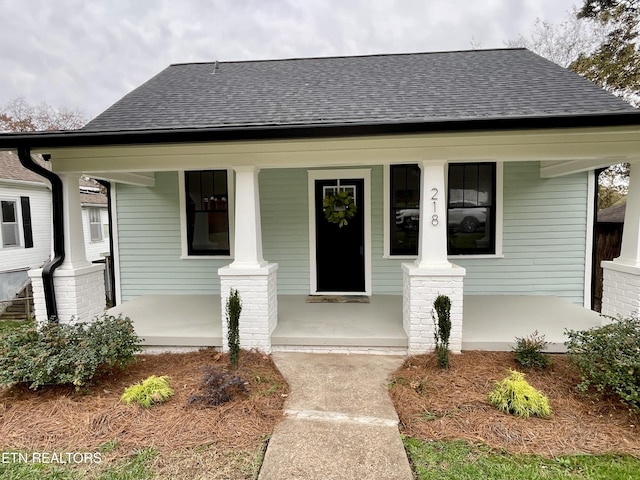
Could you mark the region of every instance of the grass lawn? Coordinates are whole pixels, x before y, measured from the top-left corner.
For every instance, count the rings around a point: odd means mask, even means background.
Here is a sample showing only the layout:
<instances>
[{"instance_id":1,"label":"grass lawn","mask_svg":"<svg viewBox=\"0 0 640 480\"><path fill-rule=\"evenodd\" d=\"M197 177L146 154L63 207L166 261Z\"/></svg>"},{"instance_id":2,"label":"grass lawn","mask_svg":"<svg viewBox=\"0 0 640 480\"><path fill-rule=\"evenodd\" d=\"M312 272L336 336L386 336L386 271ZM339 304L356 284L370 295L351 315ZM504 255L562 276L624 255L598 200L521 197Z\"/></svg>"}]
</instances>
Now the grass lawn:
<instances>
[{"instance_id":1,"label":"grass lawn","mask_svg":"<svg viewBox=\"0 0 640 480\"><path fill-rule=\"evenodd\" d=\"M116 460L109 460L109 453L115 444L109 443L96 450L102 461L93 463L65 464L32 462L32 453L26 453L27 462L14 461L7 463L0 463L0 478L7 480L47 479L72 480L97 479L108 480L178 479L176 480L209 479L219 480L228 479L255 479L258 475L264 452L266 442L256 449L220 452L213 444L161 453L152 447L148 447L132 451L130 455Z\"/></svg>"},{"instance_id":2,"label":"grass lawn","mask_svg":"<svg viewBox=\"0 0 640 480\"><path fill-rule=\"evenodd\" d=\"M623 456L613 455L576 455L548 458L536 455L519 455L505 453L482 446L474 446L462 441L450 441L424 442L418 439L404 437L404 444L413 468L418 480L442 479L471 480L479 479L488 480L536 480L540 479L559 480L632 480L640 477L640 459L627 455Z\"/></svg>"}]
</instances>

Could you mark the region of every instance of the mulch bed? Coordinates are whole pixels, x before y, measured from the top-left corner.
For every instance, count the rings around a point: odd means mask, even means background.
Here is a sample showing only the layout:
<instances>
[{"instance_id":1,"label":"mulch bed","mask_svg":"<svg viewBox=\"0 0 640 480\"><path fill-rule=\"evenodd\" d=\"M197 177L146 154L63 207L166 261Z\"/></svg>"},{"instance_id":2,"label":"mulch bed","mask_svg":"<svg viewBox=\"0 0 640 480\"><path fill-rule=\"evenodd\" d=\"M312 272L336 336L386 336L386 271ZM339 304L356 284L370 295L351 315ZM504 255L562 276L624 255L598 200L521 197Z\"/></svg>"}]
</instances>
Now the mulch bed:
<instances>
[{"instance_id":1,"label":"mulch bed","mask_svg":"<svg viewBox=\"0 0 640 480\"><path fill-rule=\"evenodd\" d=\"M568 363L565 355L553 355L553 365L545 371L535 370L526 373L526 380L549 398L553 413L549 419L533 418L524 419L500 412L488 403L487 396L496 381L500 381L508 375L508 369L522 370L509 352L468 351L451 357L451 370L440 370L433 354L408 358L403 367L394 373L390 393L399 415L403 433L429 441L462 439L474 443L480 443L512 453L523 453L553 456L580 453L622 453L640 456L640 414L631 412L614 398L595 399L579 394L576 389L581 377Z\"/></svg>"},{"instance_id":2,"label":"mulch bed","mask_svg":"<svg viewBox=\"0 0 640 480\"><path fill-rule=\"evenodd\" d=\"M228 363L227 356L209 349L196 352L179 354L141 355L138 361L122 372L102 375L87 390L76 392L73 387L50 387L32 391L23 386L17 386L0 391L0 446L5 449L23 449L35 451L58 451L62 448L94 450L105 442L114 441L125 450L131 447L153 446L159 450L177 449L212 443L223 449L246 449L258 446L282 417L282 407L288 391L288 385L269 357L256 352L241 352L240 369L236 373L247 381L249 394L216 407L199 408L187 405L187 398L201 389L205 370L211 366L227 369ZM137 405L125 405L119 401L125 388L146 378L151 375L169 375L175 394L165 403L145 409Z\"/></svg>"}]
</instances>

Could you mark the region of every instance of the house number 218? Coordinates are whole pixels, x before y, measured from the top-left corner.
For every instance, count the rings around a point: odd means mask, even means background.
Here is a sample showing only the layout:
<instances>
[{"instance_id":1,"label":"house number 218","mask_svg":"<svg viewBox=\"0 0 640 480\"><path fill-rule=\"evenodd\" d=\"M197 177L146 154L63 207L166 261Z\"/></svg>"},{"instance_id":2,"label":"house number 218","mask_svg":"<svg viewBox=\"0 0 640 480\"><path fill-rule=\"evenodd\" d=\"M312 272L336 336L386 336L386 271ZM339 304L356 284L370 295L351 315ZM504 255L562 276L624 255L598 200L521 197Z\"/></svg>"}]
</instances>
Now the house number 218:
<instances>
[{"instance_id":1,"label":"house number 218","mask_svg":"<svg viewBox=\"0 0 640 480\"><path fill-rule=\"evenodd\" d=\"M437 226L439 223L439 218L436 212L437 212L438 189L436 188L432 188L431 190L433 193L431 199L433 202L433 213L431 218L431 222L432 226Z\"/></svg>"}]
</instances>

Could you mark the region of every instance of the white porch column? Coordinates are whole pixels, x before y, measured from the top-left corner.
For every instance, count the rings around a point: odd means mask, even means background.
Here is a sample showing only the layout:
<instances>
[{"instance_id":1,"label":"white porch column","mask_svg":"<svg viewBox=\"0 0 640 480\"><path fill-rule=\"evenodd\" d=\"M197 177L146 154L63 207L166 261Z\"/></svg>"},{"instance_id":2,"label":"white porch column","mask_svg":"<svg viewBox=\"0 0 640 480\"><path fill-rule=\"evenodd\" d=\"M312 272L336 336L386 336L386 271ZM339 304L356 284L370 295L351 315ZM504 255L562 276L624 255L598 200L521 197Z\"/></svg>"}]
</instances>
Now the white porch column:
<instances>
[{"instance_id":1,"label":"white porch column","mask_svg":"<svg viewBox=\"0 0 640 480\"><path fill-rule=\"evenodd\" d=\"M620 256L612 261L602 262L603 274L603 287L602 314L613 316L619 315L628 316L640 312L640 163L631 164L629 182L629 189L627 198Z\"/></svg>"},{"instance_id":2,"label":"white porch column","mask_svg":"<svg viewBox=\"0 0 640 480\"><path fill-rule=\"evenodd\" d=\"M240 166L234 168L236 175L235 186L235 218L234 261L229 265L218 270L220 278L223 340L224 350L228 350L226 304L231 289L238 290L242 304L242 309L239 327L241 348L249 349L254 348L267 353L271 351L271 334L277 325L277 264L269 264L263 259L259 195L258 166Z\"/></svg>"},{"instance_id":3,"label":"white porch column","mask_svg":"<svg viewBox=\"0 0 640 480\"><path fill-rule=\"evenodd\" d=\"M423 161L420 165L421 172L420 221L418 252L418 257L413 264L408 263L402 264L403 276L403 325L409 341L409 354L417 354L430 352L435 348L434 331L434 322L432 316L433 302L438 295L447 295L451 301L451 315L452 327L450 337L450 349L454 352L460 352L462 340L463 280L466 270L449 262L447 258L447 224L446 183L447 161L427 162Z\"/></svg>"},{"instance_id":4,"label":"white porch column","mask_svg":"<svg viewBox=\"0 0 640 480\"><path fill-rule=\"evenodd\" d=\"M62 181L63 203L63 221L65 257L63 262L54 273L54 284L59 323L68 323L73 320L83 322L91 321L104 312L106 304L104 278L104 264L91 264L86 258L82 220L79 186L80 174L67 173L58 175ZM36 315L36 320L40 322L47 321L46 309L42 276L42 268L28 272L32 282Z\"/></svg>"}]
</instances>

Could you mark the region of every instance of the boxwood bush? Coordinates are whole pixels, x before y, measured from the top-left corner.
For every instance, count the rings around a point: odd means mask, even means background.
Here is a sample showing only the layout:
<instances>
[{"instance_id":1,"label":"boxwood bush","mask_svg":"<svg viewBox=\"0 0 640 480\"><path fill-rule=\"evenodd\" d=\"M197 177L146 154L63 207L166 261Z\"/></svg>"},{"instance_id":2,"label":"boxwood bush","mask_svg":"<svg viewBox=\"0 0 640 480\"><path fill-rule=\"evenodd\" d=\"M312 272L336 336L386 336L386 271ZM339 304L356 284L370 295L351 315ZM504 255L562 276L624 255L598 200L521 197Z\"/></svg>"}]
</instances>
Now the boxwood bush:
<instances>
[{"instance_id":1,"label":"boxwood bush","mask_svg":"<svg viewBox=\"0 0 640 480\"><path fill-rule=\"evenodd\" d=\"M569 339L566 345L570 360L580 371L582 380L578 387L580 391L587 392L592 388L599 394L613 394L618 396L622 403L636 410L640 409L640 319L635 315L627 318L620 317L614 318L608 317L613 321L609 324L583 331L574 331L570 330L566 332Z\"/></svg>"},{"instance_id":2,"label":"boxwood bush","mask_svg":"<svg viewBox=\"0 0 640 480\"><path fill-rule=\"evenodd\" d=\"M32 323L0 337L0 385L27 384L32 390L44 385L59 384L72 384L78 388L91 382L100 369L115 368L123 368L133 361L137 352L141 351L140 340L135 333L131 319L105 315L91 323L61 324L50 322L38 326Z\"/></svg>"}]
</instances>

